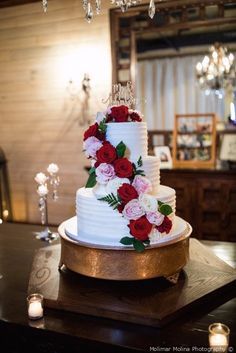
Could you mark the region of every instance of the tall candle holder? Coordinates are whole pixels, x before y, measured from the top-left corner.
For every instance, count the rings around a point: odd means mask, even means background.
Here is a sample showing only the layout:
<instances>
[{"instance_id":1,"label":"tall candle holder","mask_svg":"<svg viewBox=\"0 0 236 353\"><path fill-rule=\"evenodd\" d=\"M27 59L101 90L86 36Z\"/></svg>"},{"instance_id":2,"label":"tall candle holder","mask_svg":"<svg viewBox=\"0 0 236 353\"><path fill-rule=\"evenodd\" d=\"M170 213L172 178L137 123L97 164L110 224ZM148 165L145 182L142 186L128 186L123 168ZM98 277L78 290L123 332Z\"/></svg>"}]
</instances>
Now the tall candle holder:
<instances>
[{"instance_id":1,"label":"tall candle holder","mask_svg":"<svg viewBox=\"0 0 236 353\"><path fill-rule=\"evenodd\" d=\"M38 207L41 215L41 224L47 226L44 230L40 232L36 232L36 238L49 242L51 242L58 238L59 234L57 232L53 232L49 229L48 220L48 193L49 195L48 181L52 188L52 198L55 202L58 198L58 188L60 184L60 179L58 175L59 168L56 164L52 163L47 167L48 176L41 172L36 174L34 179L38 185L37 190L39 197Z\"/></svg>"}]
</instances>

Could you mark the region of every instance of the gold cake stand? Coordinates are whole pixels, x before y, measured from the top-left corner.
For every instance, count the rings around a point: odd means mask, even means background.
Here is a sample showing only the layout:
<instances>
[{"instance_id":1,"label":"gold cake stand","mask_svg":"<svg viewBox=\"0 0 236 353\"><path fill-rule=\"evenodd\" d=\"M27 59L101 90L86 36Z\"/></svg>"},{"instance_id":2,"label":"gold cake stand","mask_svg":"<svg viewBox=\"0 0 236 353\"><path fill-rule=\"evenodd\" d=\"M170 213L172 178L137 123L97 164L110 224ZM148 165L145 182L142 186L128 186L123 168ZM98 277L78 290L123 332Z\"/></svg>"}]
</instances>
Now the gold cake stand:
<instances>
[{"instance_id":1,"label":"gold cake stand","mask_svg":"<svg viewBox=\"0 0 236 353\"><path fill-rule=\"evenodd\" d=\"M192 231L191 227L186 221L186 228L178 238L167 242L150 246L144 252L140 253L136 252L133 248L115 247L108 247L95 245L88 243L74 241L65 234L65 221L57 228L61 238L61 257L59 265L60 270L64 264L69 269L77 273L91 277L102 279L117 280L141 280L159 277L164 277L173 283L177 282L181 270L186 264L189 258L189 237Z\"/></svg>"}]
</instances>

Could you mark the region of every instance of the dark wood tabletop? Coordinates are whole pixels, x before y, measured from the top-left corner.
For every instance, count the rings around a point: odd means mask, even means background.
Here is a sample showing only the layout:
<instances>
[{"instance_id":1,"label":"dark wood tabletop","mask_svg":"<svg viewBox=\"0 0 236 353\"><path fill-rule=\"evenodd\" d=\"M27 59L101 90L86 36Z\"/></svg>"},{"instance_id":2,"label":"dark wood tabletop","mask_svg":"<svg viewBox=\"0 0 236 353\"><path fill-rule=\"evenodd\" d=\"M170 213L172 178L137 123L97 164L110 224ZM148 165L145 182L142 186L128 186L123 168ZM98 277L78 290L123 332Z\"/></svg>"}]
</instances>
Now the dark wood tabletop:
<instances>
[{"instance_id":1,"label":"dark wood tabletop","mask_svg":"<svg viewBox=\"0 0 236 353\"><path fill-rule=\"evenodd\" d=\"M118 352L163 351L168 348L166 351L202 351L208 347L208 326L214 322L220 322L228 325L231 330L230 339L230 346L236 347L236 299L234 298L217 307L212 303L211 307L191 312L161 329L138 325L55 310L46 309L43 320L29 321L27 315L27 305L26 301L28 282L35 251L39 248L49 246L48 243L36 239L34 232L42 230L42 226L11 223L5 223L0 226L0 328L1 346L5 345L5 352L67 352ZM214 253L230 265L236 268L236 244L232 243L205 241L203 243L212 249ZM51 244L57 244L57 240Z\"/></svg>"}]
</instances>

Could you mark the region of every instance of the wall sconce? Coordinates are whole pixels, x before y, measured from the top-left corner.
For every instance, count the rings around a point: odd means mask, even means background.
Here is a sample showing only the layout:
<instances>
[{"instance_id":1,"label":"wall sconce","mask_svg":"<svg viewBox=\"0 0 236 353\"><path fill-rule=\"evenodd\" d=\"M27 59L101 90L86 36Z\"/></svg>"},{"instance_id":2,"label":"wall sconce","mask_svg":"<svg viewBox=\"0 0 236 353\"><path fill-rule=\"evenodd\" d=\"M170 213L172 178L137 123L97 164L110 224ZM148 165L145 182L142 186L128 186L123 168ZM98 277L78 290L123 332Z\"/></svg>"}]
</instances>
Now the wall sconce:
<instances>
[{"instance_id":1,"label":"wall sconce","mask_svg":"<svg viewBox=\"0 0 236 353\"><path fill-rule=\"evenodd\" d=\"M79 97L82 92L89 97L90 97L90 92L91 88L90 83L90 78L88 74L86 73L85 72L82 82L82 91L81 93L81 88L76 82L71 79L70 79L68 83L67 90L68 91L71 98L73 101L75 98L79 98Z\"/></svg>"},{"instance_id":2,"label":"wall sconce","mask_svg":"<svg viewBox=\"0 0 236 353\"><path fill-rule=\"evenodd\" d=\"M68 83L67 90L72 100L76 100L79 101L80 105L81 112L79 115L79 125L81 126L85 126L89 124L90 123L89 110L89 103L91 87L90 84L90 78L88 73L85 73L80 86L74 81L71 78Z\"/></svg>"},{"instance_id":3,"label":"wall sconce","mask_svg":"<svg viewBox=\"0 0 236 353\"><path fill-rule=\"evenodd\" d=\"M88 95L90 95L90 89L91 91L90 82L90 78L88 74L86 73L85 72L84 77L82 81L82 88L84 92Z\"/></svg>"}]
</instances>

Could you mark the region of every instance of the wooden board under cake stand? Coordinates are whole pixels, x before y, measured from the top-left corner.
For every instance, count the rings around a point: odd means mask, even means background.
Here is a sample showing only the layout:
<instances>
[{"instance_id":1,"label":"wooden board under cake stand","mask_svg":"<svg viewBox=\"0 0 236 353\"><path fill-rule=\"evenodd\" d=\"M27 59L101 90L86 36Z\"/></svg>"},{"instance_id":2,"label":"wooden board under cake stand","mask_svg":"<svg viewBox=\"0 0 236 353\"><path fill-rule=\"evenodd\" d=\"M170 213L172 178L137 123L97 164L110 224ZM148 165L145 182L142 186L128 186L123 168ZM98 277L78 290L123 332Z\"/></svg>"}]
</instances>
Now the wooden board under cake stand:
<instances>
[{"instance_id":1,"label":"wooden board under cake stand","mask_svg":"<svg viewBox=\"0 0 236 353\"><path fill-rule=\"evenodd\" d=\"M181 274L178 283L174 285L162 278L158 278L141 281L112 281L90 278L73 272L67 269L59 273L58 268L61 249L61 245L54 245L38 250L35 256L30 277L28 293L38 292L44 295L46 308L45 315L47 315L47 308L69 311L89 315L156 327L160 327L164 325L185 313L194 313L194 309L197 308L197 312L207 310L207 311L231 298L235 295L236 271L216 256L196 239L190 239L190 259Z\"/></svg>"}]
</instances>

